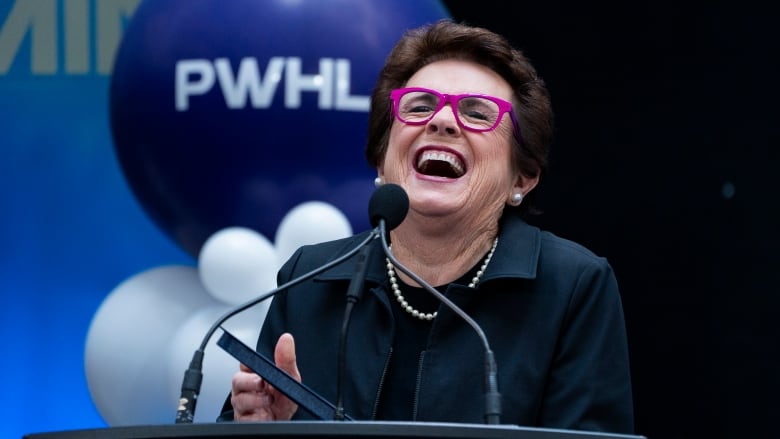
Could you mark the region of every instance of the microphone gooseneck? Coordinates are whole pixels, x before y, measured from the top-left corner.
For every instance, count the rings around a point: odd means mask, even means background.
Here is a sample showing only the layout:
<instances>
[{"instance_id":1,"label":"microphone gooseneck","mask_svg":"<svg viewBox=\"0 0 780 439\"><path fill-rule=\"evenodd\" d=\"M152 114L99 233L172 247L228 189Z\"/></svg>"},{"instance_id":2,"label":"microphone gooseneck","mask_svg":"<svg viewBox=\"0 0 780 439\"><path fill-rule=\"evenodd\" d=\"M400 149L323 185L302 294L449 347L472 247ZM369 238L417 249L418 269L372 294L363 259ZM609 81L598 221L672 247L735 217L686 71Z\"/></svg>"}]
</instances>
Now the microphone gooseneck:
<instances>
[{"instance_id":1,"label":"microphone gooseneck","mask_svg":"<svg viewBox=\"0 0 780 439\"><path fill-rule=\"evenodd\" d=\"M346 369L346 339L352 312L356 303L362 298L364 281L372 246L366 245L359 253L354 275L350 282L347 292L347 303L345 309L340 335L339 342L337 384L337 391L336 408L334 412L334 420L345 420L345 415L343 401L343 388Z\"/></svg>"},{"instance_id":2,"label":"microphone gooseneck","mask_svg":"<svg viewBox=\"0 0 780 439\"><path fill-rule=\"evenodd\" d=\"M498 389L498 379L497 366L493 352L490 347L487 337L481 327L464 311L432 286L399 262L392 253L389 247L387 237L388 229L386 220L383 216L377 215L379 235L385 255L397 269L404 273L437 298L472 327L483 344L485 353L484 387L485 391L484 398L485 410L484 415L486 424L500 424L501 406L501 396ZM408 210L408 198L404 191L403 196L406 200ZM394 198L401 196L393 193Z\"/></svg>"},{"instance_id":3,"label":"microphone gooseneck","mask_svg":"<svg viewBox=\"0 0 780 439\"><path fill-rule=\"evenodd\" d=\"M337 386L337 397L336 408L334 412L334 420L344 420L343 394L344 378L346 371L346 340L352 312L356 303L362 298L365 276L372 247L368 245L363 248L358 257L354 274L347 291L347 302L340 334L338 357ZM406 216L409 206L409 201L405 191L400 186L393 184L387 184L380 187L373 193L368 206L369 219L375 228L380 221L390 230L398 226Z\"/></svg>"},{"instance_id":4,"label":"microphone gooseneck","mask_svg":"<svg viewBox=\"0 0 780 439\"><path fill-rule=\"evenodd\" d=\"M352 250L320 267L291 280L280 286L256 298L235 307L223 314L208 330L199 347L195 352L183 379L179 404L176 415L176 423L192 423L201 386L202 378L202 365L205 348L216 330L229 319L239 313L277 294L282 291L311 278L333 267L342 263L353 256L374 239L378 237L378 232L376 228Z\"/></svg>"}]
</instances>

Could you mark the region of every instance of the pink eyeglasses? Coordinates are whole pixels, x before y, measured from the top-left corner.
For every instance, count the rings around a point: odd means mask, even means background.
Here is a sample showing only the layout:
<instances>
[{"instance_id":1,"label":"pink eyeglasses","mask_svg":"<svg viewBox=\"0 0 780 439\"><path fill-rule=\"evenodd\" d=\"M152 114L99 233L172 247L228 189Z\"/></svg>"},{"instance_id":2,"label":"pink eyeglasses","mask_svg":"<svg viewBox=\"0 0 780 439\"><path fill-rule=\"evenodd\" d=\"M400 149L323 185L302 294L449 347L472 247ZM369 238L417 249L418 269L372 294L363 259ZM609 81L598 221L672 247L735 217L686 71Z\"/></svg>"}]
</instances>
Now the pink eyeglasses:
<instances>
[{"instance_id":1,"label":"pink eyeglasses","mask_svg":"<svg viewBox=\"0 0 780 439\"><path fill-rule=\"evenodd\" d=\"M413 87L393 90L390 95L395 116L400 122L410 125L421 125L429 122L448 102L454 110L457 123L463 128L470 131L479 132L491 131L499 125L504 113L509 113L513 126L513 132L517 142L521 143L519 125L511 103L496 97L480 94L468 94L450 95L426 88Z\"/></svg>"}]
</instances>

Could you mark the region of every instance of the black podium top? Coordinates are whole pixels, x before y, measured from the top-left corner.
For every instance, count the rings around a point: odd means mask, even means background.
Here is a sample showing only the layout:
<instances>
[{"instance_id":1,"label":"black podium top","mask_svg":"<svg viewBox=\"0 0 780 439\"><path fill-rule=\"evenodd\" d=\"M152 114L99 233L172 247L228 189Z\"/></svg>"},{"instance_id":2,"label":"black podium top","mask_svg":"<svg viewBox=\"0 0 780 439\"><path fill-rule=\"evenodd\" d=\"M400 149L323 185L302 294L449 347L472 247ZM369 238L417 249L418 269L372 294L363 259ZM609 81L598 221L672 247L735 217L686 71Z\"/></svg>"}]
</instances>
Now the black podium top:
<instances>
[{"instance_id":1,"label":"black podium top","mask_svg":"<svg viewBox=\"0 0 780 439\"><path fill-rule=\"evenodd\" d=\"M643 436L568 430L520 427L512 425L497 425L405 422L347 422L325 421L296 421L292 422L273 422L251 423L242 422L181 424L118 427L30 434L24 436L24 439L147 439L169 438L186 439L192 438L205 439L248 438L261 436L272 438L364 438L379 439L402 438L514 439L639 439Z\"/></svg>"}]
</instances>

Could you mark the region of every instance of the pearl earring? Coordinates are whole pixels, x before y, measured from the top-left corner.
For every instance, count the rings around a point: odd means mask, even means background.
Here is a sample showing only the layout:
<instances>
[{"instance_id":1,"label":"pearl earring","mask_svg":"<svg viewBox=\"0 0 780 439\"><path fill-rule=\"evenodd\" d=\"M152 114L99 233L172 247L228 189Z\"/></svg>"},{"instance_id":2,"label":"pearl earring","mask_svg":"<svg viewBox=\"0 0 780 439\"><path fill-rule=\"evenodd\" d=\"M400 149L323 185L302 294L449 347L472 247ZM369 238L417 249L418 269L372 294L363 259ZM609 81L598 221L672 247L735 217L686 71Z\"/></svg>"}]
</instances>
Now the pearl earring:
<instances>
[{"instance_id":1,"label":"pearl earring","mask_svg":"<svg viewBox=\"0 0 780 439\"><path fill-rule=\"evenodd\" d=\"M517 192L512 195L511 204L514 206L518 206L522 203L523 197L523 196L521 192Z\"/></svg>"},{"instance_id":2,"label":"pearl earring","mask_svg":"<svg viewBox=\"0 0 780 439\"><path fill-rule=\"evenodd\" d=\"M377 188L383 185L383 180L381 177L377 176L374 180L374 184Z\"/></svg>"}]
</instances>

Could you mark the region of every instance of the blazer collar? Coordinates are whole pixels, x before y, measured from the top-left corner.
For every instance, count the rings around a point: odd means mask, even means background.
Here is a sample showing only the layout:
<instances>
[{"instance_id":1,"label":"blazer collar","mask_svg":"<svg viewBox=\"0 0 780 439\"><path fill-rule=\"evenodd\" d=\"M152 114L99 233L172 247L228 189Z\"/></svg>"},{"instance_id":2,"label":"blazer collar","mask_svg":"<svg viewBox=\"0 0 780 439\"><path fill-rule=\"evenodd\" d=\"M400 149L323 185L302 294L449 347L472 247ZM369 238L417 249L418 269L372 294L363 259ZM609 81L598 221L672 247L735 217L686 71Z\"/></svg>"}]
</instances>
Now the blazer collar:
<instances>
[{"instance_id":1,"label":"blazer collar","mask_svg":"<svg viewBox=\"0 0 780 439\"><path fill-rule=\"evenodd\" d=\"M528 224L513 212L505 212L500 224L499 235L499 241L495 252L482 278L482 282L494 279L511 278L536 279L541 245L541 231L536 227Z\"/></svg>"},{"instance_id":2,"label":"blazer collar","mask_svg":"<svg viewBox=\"0 0 780 439\"><path fill-rule=\"evenodd\" d=\"M385 282L387 278L387 270L385 264L385 260L381 242L379 239L374 239L368 244L371 248L371 252L369 256L369 261L367 265L366 280L379 284ZM355 272L358 253L346 261L315 277L315 281L350 280ZM345 240L345 244L330 260L332 260L348 252L356 246L367 237L370 232L366 231Z\"/></svg>"}]
</instances>

